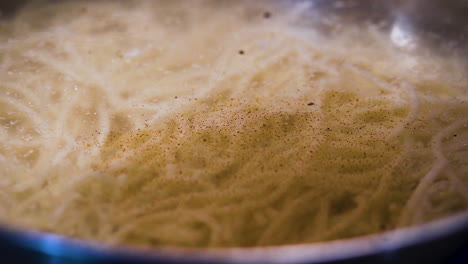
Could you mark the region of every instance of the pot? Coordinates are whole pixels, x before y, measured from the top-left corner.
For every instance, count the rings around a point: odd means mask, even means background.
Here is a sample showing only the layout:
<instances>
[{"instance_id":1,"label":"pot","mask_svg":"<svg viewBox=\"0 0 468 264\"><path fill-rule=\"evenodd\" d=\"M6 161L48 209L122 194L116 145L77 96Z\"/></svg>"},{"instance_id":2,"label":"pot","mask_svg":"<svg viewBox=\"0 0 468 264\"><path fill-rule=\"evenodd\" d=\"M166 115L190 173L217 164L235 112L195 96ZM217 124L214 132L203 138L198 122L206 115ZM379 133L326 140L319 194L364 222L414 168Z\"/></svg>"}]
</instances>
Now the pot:
<instances>
[{"instance_id":1,"label":"pot","mask_svg":"<svg viewBox=\"0 0 468 264\"><path fill-rule=\"evenodd\" d=\"M164 249L143 250L121 247L110 247L68 238L54 234L17 229L0 225L0 250L2 257L18 263L174 263L317 263L439 263L455 252L460 246L468 242L468 211L460 214L418 226L356 238L310 244L253 248L212 249L200 250ZM457 54L468 60L468 2L463 0L444 1L440 0L398 0L392 1L378 0L300 0L310 3L310 14L318 17L333 16L343 23L375 23L385 32L389 34L395 45L403 47L410 42L417 47L427 47L438 53ZM15 12L25 1L1 1L0 9L2 16L13 16ZM319 19L312 26L327 29L326 23ZM286 5L292 1L282 0L279 4Z\"/></svg>"}]
</instances>

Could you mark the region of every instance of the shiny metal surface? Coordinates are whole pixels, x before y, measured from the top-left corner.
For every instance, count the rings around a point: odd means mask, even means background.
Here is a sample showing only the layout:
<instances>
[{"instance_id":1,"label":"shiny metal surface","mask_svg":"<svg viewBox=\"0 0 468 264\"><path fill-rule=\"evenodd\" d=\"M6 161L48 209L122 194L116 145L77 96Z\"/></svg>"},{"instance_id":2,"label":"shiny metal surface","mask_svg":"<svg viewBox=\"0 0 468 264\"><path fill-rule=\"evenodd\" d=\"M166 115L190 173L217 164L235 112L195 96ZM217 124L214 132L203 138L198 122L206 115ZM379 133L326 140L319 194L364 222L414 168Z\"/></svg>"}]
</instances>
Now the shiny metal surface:
<instances>
[{"instance_id":1,"label":"shiny metal surface","mask_svg":"<svg viewBox=\"0 0 468 264\"><path fill-rule=\"evenodd\" d=\"M0 226L0 254L19 262L54 263L270 263L437 263L453 252L457 247L468 241L468 212L420 226L358 238L313 244L247 249L180 250L139 250L127 248L111 248L75 240L52 234L12 229ZM468 1L464 0L378 0L297 0L310 4L310 14L319 18L310 25L326 30L329 26L325 17L332 17L344 24L374 23L379 25L389 36L394 45L404 48L410 46L414 49L429 47L435 52L455 54L468 60ZM0 1L0 9L3 16L11 16L24 1ZM279 1L285 5L294 1Z\"/></svg>"},{"instance_id":2,"label":"shiny metal surface","mask_svg":"<svg viewBox=\"0 0 468 264\"><path fill-rule=\"evenodd\" d=\"M63 237L58 235L35 232L14 230L6 228L0 228L0 252L16 252L12 257L21 258L32 256L34 260L39 256L36 252L44 254L43 258L54 260L55 263L178 263L292 263L437 263L445 258L468 239L468 212L428 224L412 228L398 230L359 238L312 244L244 249L178 250L153 250L149 251L125 248L115 248L105 247Z\"/></svg>"}]
</instances>

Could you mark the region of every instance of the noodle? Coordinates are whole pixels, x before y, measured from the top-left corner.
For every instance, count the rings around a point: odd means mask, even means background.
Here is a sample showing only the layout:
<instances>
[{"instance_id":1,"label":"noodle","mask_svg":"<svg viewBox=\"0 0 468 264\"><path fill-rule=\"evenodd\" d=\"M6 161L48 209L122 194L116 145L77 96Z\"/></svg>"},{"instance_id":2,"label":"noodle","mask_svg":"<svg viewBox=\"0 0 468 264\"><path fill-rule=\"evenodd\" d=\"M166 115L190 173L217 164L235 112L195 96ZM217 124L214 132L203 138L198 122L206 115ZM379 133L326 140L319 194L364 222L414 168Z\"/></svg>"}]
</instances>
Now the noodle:
<instances>
[{"instance_id":1,"label":"noodle","mask_svg":"<svg viewBox=\"0 0 468 264\"><path fill-rule=\"evenodd\" d=\"M33 1L14 17L0 22L0 67L0 219L2 223L115 245L198 247L248 247L318 242L359 236L422 223L464 211L468 209L467 133L466 75L461 62L426 54L410 54L391 46L384 35L371 26L357 31L351 28L327 36L298 22L310 7L302 2L282 10L273 2L175 1ZM409 58L415 61L410 68L402 61Z\"/></svg>"}]
</instances>

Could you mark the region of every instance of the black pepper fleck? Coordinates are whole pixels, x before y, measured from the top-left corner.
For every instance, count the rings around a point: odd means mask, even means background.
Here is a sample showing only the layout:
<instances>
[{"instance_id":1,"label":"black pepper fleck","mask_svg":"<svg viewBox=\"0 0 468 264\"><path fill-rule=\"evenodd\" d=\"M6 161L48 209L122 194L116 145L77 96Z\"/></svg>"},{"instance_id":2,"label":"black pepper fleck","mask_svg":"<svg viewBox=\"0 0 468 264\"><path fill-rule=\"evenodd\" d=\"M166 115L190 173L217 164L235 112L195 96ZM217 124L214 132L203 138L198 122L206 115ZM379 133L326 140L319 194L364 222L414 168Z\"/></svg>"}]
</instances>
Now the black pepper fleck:
<instances>
[{"instance_id":1,"label":"black pepper fleck","mask_svg":"<svg viewBox=\"0 0 468 264\"><path fill-rule=\"evenodd\" d=\"M310 102L306 105L311 106L316 105L312 102Z\"/></svg>"},{"instance_id":2,"label":"black pepper fleck","mask_svg":"<svg viewBox=\"0 0 468 264\"><path fill-rule=\"evenodd\" d=\"M271 13L269 12L265 12L263 15L263 17L267 19L271 17Z\"/></svg>"},{"instance_id":3,"label":"black pepper fleck","mask_svg":"<svg viewBox=\"0 0 468 264\"><path fill-rule=\"evenodd\" d=\"M246 54L245 53L244 50L239 50L239 54L242 55Z\"/></svg>"}]
</instances>

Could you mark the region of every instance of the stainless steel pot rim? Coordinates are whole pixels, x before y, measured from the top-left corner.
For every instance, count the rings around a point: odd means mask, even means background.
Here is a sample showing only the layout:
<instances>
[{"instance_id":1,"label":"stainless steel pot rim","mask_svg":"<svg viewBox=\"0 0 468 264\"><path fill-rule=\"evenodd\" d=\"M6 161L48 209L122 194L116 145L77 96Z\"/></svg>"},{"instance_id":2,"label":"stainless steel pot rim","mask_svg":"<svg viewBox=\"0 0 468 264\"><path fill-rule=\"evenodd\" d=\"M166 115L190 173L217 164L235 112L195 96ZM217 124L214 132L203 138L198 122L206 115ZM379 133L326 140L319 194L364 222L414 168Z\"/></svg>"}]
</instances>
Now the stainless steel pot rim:
<instances>
[{"instance_id":1,"label":"stainless steel pot rim","mask_svg":"<svg viewBox=\"0 0 468 264\"><path fill-rule=\"evenodd\" d=\"M205 263L286 263L321 262L335 261L377 254L391 258L399 249L436 240L468 229L468 211L425 224L413 227L399 229L382 233L348 239L308 244L247 248L205 249L179 249L175 248L153 249L141 249L129 247L113 247L66 237L49 233L18 229L0 225L0 238L16 245L54 256L83 260L90 259L131 259L143 261L170 260L178 261L178 263L199 261Z\"/></svg>"}]
</instances>

